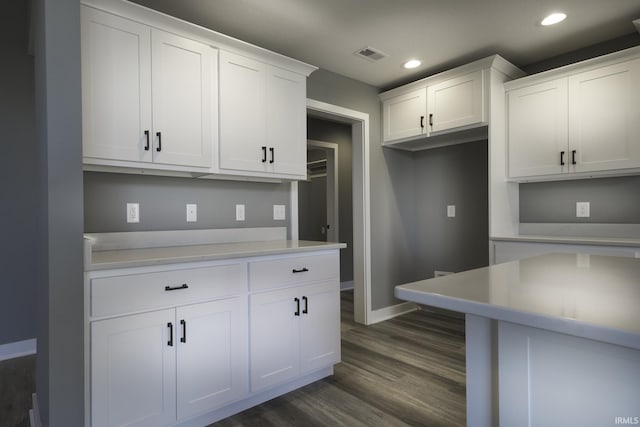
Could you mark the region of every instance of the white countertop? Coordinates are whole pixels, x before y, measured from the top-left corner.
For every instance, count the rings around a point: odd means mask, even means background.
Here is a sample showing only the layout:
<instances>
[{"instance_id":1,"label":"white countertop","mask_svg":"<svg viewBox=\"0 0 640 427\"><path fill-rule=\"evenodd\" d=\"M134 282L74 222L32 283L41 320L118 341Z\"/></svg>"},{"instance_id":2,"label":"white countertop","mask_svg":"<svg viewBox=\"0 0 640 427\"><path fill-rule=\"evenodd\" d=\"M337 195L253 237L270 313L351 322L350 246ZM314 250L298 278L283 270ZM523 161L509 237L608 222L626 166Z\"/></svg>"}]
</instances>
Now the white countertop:
<instances>
[{"instance_id":1,"label":"white countertop","mask_svg":"<svg viewBox=\"0 0 640 427\"><path fill-rule=\"evenodd\" d=\"M640 349L640 259L579 254L548 254L403 285L395 287L395 296L400 299L524 325L619 345Z\"/></svg>"},{"instance_id":2,"label":"white countertop","mask_svg":"<svg viewBox=\"0 0 640 427\"><path fill-rule=\"evenodd\" d=\"M85 271L91 271L120 268L138 267L174 263L207 261L234 258L295 253L345 248L346 244L340 243L294 240L276 240L268 241L195 245L164 247L95 251L91 253L90 263L85 265Z\"/></svg>"},{"instance_id":3,"label":"white countertop","mask_svg":"<svg viewBox=\"0 0 640 427\"><path fill-rule=\"evenodd\" d=\"M567 236L528 235L521 234L516 236L491 236L489 240L496 241L515 241L520 242L543 243L569 244L580 245L594 245L609 246L632 247L640 247L640 239L634 238L606 237L589 237Z\"/></svg>"}]
</instances>

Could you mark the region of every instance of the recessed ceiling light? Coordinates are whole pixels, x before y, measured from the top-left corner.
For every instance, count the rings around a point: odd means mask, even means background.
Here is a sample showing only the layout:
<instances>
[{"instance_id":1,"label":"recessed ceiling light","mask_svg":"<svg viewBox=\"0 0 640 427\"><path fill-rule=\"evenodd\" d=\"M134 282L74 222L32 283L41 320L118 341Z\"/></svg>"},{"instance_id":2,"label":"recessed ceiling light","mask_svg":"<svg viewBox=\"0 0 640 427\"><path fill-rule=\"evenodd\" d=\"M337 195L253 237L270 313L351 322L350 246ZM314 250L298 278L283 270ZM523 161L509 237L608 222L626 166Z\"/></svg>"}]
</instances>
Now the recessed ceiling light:
<instances>
[{"instance_id":1,"label":"recessed ceiling light","mask_svg":"<svg viewBox=\"0 0 640 427\"><path fill-rule=\"evenodd\" d=\"M558 12L560 13L553 13L545 17L540 23L543 26L548 26L556 24L566 19L567 15L564 13Z\"/></svg>"},{"instance_id":2,"label":"recessed ceiling light","mask_svg":"<svg viewBox=\"0 0 640 427\"><path fill-rule=\"evenodd\" d=\"M417 67L421 65L423 63L419 60L415 59L410 59L412 60L409 60L403 64L403 68L408 69L412 69Z\"/></svg>"}]
</instances>

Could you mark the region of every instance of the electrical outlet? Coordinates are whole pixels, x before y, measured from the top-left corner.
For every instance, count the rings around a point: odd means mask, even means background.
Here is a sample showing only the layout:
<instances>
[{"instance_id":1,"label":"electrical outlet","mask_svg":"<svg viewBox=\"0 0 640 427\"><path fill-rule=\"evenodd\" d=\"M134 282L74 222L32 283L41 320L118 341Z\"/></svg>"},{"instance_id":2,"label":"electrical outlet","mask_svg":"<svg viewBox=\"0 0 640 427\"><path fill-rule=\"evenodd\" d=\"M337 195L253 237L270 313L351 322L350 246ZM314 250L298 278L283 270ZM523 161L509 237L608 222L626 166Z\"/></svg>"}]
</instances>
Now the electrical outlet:
<instances>
[{"instance_id":1,"label":"electrical outlet","mask_svg":"<svg viewBox=\"0 0 640 427\"><path fill-rule=\"evenodd\" d=\"M126 213L127 223L138 223L140 222L139 215L139 204L137 203L127 203L126 206Z\"/></svg>"},{"instance_id":2,"label":"electrical outlet","mask_svg":"<svg viewBox=\"0 0 640 427\"><path fill-rule=\"evenodd\" d=\"M236 221L244 221L245 219L245 205L243 204L238 204L234 207L236 207Z\"/></svg>"},{"instance_id":3,"label":"electrical outlet","mask_svg":"<svg viewBox=\"0 0 640 427\"><path fill-rule=\"evenodd\" d=\"M576 202L576 217L590 217L590 202Z\"/></svg>"},{"instance_id":4,"label":"electrical outlet","mask_svg":"<svg viewBox=\"0 0 640 427\"><path fill-rule=\"evenodd\" d=\"M186 207L186 221L189 222L197 222L197 204L187 204Z\"/></svg>"},{"instance_id":5,"label":"electrical outlet","mask_svg":"<svg viewBox=\"0 0 640 427\"><path fill-rule=\"evenodd\" d=\"M273 205L273 219L276 220L285 220L286 216L285 205Z\"/></svg>"},{"instance_id":6,"label":"electrical outlet","mask_svg":"<svg viewBox=\"0 0 640 427\"><path fill-rule=\"evenodd\" d=\"M456 206L454 205L448 205L447 208L447 217L452 218L456 216Z\"/></svg>"}]
</instances>

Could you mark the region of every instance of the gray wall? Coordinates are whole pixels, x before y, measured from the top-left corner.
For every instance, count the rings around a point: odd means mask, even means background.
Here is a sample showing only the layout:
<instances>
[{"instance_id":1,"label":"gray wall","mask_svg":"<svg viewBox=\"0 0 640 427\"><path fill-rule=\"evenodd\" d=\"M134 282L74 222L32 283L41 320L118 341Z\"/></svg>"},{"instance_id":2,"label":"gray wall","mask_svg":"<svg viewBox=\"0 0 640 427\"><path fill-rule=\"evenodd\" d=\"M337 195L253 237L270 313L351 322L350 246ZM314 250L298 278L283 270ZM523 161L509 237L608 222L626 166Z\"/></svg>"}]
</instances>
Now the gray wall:
<instances>
[{"instance_id":1,"label":"gray wall","mask_svg":"<svg viewBox=\"0 0 640 427\"><path fill-rule=\"evenodd\" d=\"M372 274L371 293L372 309L378 309L397 303L393 295L395 285L403 283L406 275L405 262L410 258L411 250L403 231L403 224L390 176L391 174L400 173L410 165L411 158L402 153L396 152L385 155L381 146L381 105L379 101L377 88L325 70L317 70L308 78L307 94L308 98L344 107L369 114L370 122L371 212L371 262Z\"/></svg>"},{"instance_id":2,"label":"gray wall","mask_svg":"<svg viewBox=\"0 0 640 427\"><path fill-rule=\"evenodd\" d=\"M338 144L339 215L339 241L347 244L347 248L340 250L340 259L341 281L353 281L353 195L352 184L353 180L352 171L352 143L351 126L340 123L310 117L307 121L307 134L309 139L334 143Z\"/></svg>"},{"instance_id":3,"label":"gray wall","mask_svg":"<svg viewBox=\"0 0 640 427\"><path fill-rule=\"evenodd\" d=\"M273 221L273 204L289 205L290 183L252 183L246 182L120 174L84 172L84 201L85 217L84 226L85 232L108 232L221 228L243 228L248 227L289 226L289 214L286 221ZM139 203L140 211L140 223L126 223L126 203ZM186 222L186 203L197 203L197 222ZM235 204L245 204L245 221L235 221Z\"/></svg>"},{"instance_id":4,"label":"gray wall","mask_svg":"<svg viewBox=\"0 0 640 427\"><path fill-rule=\"evenodd\" d=\"M617 223L640 224L640 175L629 177L619 177L563 181L520 184L520 222L525 223ZM590 202L590 218L576 218L576 202Z\"/></svg>"},{"instance_id":5,"label":"gray wall","mask_svg":"<svg viewBox=\"0 0 640 427\"><path fill-rule=\"evenodd\" d=\"M37 159L38 155L36 141L34 95L34 57L27 55L28 19L27 1L4 1L0 7L0 49L3 55L3 64L0 68L0 139L1 143L0 166L0 269L2 276L0 283L0 344L36 338L36 271L34 267L34 252L42 242L37 233L38 199L35 194L38 188Z\"/></svg>"},{"instance_id":6,"label":"gray wall","mask_svg":"<svg viewBox=\"0 0 640 427\"><path fill-rule=\"evenodd\" d=\"M458 272L489 265L488 240L488 173L487 140L469 143L422 151L415 154L414 165L414 197L416 209L416 222L414 232L417 238L414 271L416 280L433 277L434 270ZM447 205L455 205L456 214L454 218L447 218Z\"/></svg>"},{"instance_id":7,"label":"gray wall","mask_svg":"<svg viewBox=\"0 0 640 427\"><path fill-rule=\"evenodd\" d=\"M38 303L37 336L38 342L36 386L40 407L40 413L44 426L79 426L84 424L84 332L83 261L82 244L83 222L80 61L80 12L77 0L34 1L37 12L35 46L35 93L38 158L23 166L39 176L39 186L22 189L38 196L38 241L34 246L34 260L38 273Z\"/></svg>"}]
</instances>

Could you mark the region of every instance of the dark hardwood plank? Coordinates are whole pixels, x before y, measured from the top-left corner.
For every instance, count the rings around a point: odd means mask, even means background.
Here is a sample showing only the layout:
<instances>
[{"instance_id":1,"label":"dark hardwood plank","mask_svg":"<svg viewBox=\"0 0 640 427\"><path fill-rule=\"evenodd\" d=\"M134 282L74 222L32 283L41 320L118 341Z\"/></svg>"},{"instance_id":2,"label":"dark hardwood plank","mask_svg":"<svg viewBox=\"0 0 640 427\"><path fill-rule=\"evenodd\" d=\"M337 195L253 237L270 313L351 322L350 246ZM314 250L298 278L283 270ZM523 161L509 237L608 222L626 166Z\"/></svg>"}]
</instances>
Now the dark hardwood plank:
<instances>
[{"instance_id":1,"label":"dark hardwood plank","mask_svg":"<svg viewBox=\"0 0 640 427\"><path fill-rule=\"evenodd\" d=\"M216 427L261 426L431 426L439 427L462 426L466 425L464 318L461 314L428 307L372 326L359 325L353 321L353 291L342 291L341 298L342 362L336 366L334 375L211 425Z\"/></svg>"}]
</instances>

